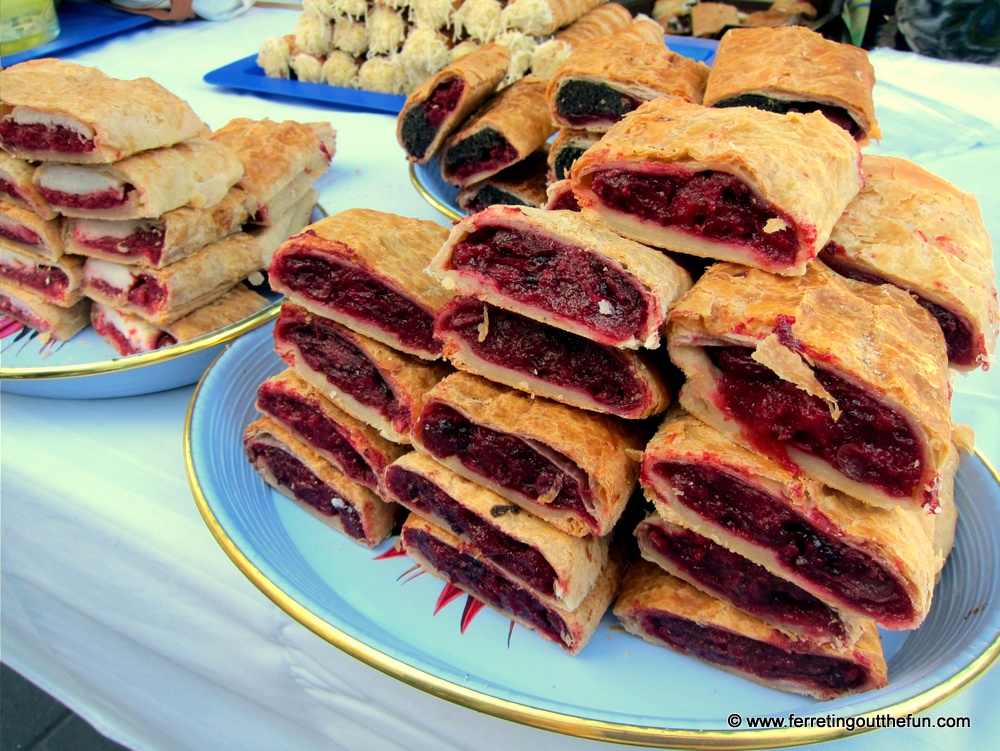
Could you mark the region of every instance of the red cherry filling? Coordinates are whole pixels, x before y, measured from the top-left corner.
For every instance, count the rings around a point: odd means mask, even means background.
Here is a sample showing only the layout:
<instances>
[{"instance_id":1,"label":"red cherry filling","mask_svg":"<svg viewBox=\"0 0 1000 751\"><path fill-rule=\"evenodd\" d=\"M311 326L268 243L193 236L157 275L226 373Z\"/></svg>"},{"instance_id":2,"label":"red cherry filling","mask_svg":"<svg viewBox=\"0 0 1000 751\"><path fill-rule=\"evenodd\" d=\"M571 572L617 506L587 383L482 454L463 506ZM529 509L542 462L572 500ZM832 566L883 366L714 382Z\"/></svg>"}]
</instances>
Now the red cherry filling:
<instances>
[{"instance_id":1,"label":"red cherry filling","mask_svg":"<svg viewBox=\"0 0 1000 751\"><path fill-rule=\"evenodd\" d=\"M440 82L422 104L411 108L404 117L401 126L401 135L404 148L410 156L417 160L423 158L445 119L454 111L466 87L464 81L457 77L451 77Z\"/></svg>"},{"instance_id":2,"label":"red cherry filling","mask_svg":"<svg viewBox=\"0 0 1000 751\"><path fill-rule=\"evenodd\" d=\"M441 339L444 335L457 336L479 358L495 366L520 374L527 374L563 388L585 394L611 413L627 416L641 412L647 400L647 389L634 377L632 365L621 351L487 304L473 298L461 297L455 299L439 313L434 334Z\"/></svg>"},{"instance_id":3,"label":"red cherry filling","mask_svg":"<svg viewBox=\"0 0 1000 751\"><path fill-rule=\"evenodd\" d=\"M314 254L306 247L298 247L296 256L286 252L276 258L270 269L271 278L310 301L368 323L397 337L407 348L439 354L442 346L433 339L433 315L405 297L396 292L375 276L359 268L327 257Z\"/></svg>"},{"instance_id":4,"label":"red cherry filling","mask_svg":"<svg viewBox=\"0 0 1000 751\"><path fill-rule=\"evenodd\" d=\"M36 247L42 244L40 235L24 225L13 222L5 221L0 221L0 236L14 242L22 245Z\"/></svg>"},{"instance_id":5,"label":"red cherry filling","mask_svg":"<svg viewBox=\"0 0 1000 751\"><path fill-rule=\"evenodd\" d=\"M250 461L255 465L264 464L280 485L291 490L297 500L308 505L324 516L329 517L339 516L345 531L350 537L363 540L365 536L362 522L355 508L351 506L334 490L317 477L310 469L291 453L276 446L260 441L249 441L245 448Z\"/></svg>"},{"instance_id":6,"label":"red cherry filling","mask_svg":"<svg viewBox=\"0 0 1000 751\"><path fill-rule=\"evenodd\" d=\"M819 368L814 368L815 377L837 402L843 413L834 420L826 403L818 397L812 396L751 358L752 350L744 347L706 347L705 352L721 372L717 387L727 412L737 419L755 443L770 456L786 457L784 445L789 445L823 460L852 480L875 486L894 498L912 496L921 479L922 454L919 443L911 428L901 416L848 382Z\"/></svg>"},{"instance_id":7,"label":"red cherry filling","mask_svg":"<svg viewBox=\"0 0 1000 751\"><path fill-rule=\"evenodd\" d=\"M448 405L433 401L424 407L418 428L424 448L439 461L454 457L468 470L535 504L540 497L549 497L556 491L555 496L545 508L570 510L582 516L590 523L596 523L596 519L588 513L586 499L590 498L589 484L578 468L574 471L572 462L561 454L559 464L540 452L530 441L476 424ZM546 449L550 455L558 455L551 449Z\"/></svg>"},{"instance_id":8,"label":"red cherry filling","mask_svg":"<svg viewBox=\"0 0 1000 751\"><path fill-rule=\"evenodd\" d=\"M22 307L15 305L10 298L5 295L0 294L0 314L8 317L23 324L25 326L40 332L49 331L51 328L44 319L31 313L30 311Z\"/></svg>"},{"instance_id":9,"label":"red cherry filling","mask_svg":"<svg viewBox=\"0 0 1000 751\"><path fill-rule=\"evenodd\" d=\"M341 432L341 428L320 409L317 401L286 389L267 380L258 388L258 401L261 409L280 420L305 441L335 457L337 467L353 480L377 492L378 484L373 470Z\"/></svg>"},{"instance_id":10,"label":"red cherry filling","mask_svg":"<svg viewBox=\"0 0 1000 751\"><path fill-rule=\"evenodd\" d=\"M416 550L437 570L455 584L473 593L478 598L500 611L523 618L545 637L558 643L567 644L569 630L563 619L552 609L546 606L527 590L506 579L493 569L472 556L453 548L424 531L404 528L402 539L405 548Z\"/></svg>"},{"instance_id":11,"label":"red cherry filling","mask_svg":"<svg viewBox=\"0 0 1000 751\"><path fill-rule=\"evenodd\" d=\"M799 245L795 224L789 216L757 197L745 182L731 174L710 170L695 172L679 169L654 173L615 168L597 171L593 177L592 190L605 206L649 222L697 237L746 248L770 265L785 266L794 263ZM769 232L764 229L772 219L784 222L785 228ZM805 240L811 241L815 234L814 230Z\"/></svg>"},{"instance_id":12,"label":"red cherry filling","mask_svg":"<svg viewBox=\"0 0 1000 751\"><path fill-rule=\"evenodd\" d=\"M467 537L478 552L499 568L512 574L535 589L549 596L554 596L556 575L551 565L538 550L501 532L498 528L459 504L437 485L416 473L392 464L387 470L386 481L391 492L411 508L435 515L446 522L455 535ZM519 507L504 504L495 507L490 511L495 515L522 512Z\"/></svg>"},{"instance_id":13,"label":"red cherry filling","mask_svg":"<svg viewBox=\"0 0 1000 751\"><path fill-rule=\"evenodd\" d=\"M864 133L858 124L844 108L814 102L781 100L761 95L749 94L744 94L718 101L711 106L718 108L737 107L751 107L765 111L783 114L790 112L797 112L805 114L816 111L822 114L829 120L849 133L857 140L863 137Z\"/></svg>"},{"instance_id":14,"label":"red cherry filling","mask_svg":"<svg viewBox=\"0 0 1000 751\"><path fill-rule=\"evenodd\" d=\"M145 274L136 274L132 285L128 291L127 298L130 304L141 308L151 313L156 312L163 304L167 295L167 291L157 279Z\"/></svg>"},{"instance_id":15,"label":"red cherry filling","mask_svg":"<svg viewBox=\"0 0 1000 751\"><path fill-rule=\"evenodd\" d=\"M474 274L485 285L514 300L547 312L559 318L583 324L594 332L594 339L610 344L616 344L641 335L650 314L641 290L627 275L594 254L555 239L531 234L522 230L488 226L478 228L452 249L451 268Z\"/></svg>"},{"instance_id":16,"label":"red cherry filling","mask_svg":"<svg viewBox=\"0 0 1000 751\"><path fill-rule=\"evenodd\" d=\"M52 152L68 154L85 154L93 152L95 148L94 140L87 138L79 132L61 125L47 125L40 123L19 123L5 117L0 123L0 141L9 150L20 150L34 152Z\"/></svg>"},{"instance_id":17,"label":"red cherry filling","mask_svg":"<svg viewBox=\"0 0 1000 751\"><path fill-rule=\"evenodd\" d=\"M657 612L642 614L640 621L642 630L680 652L719 666L734 668L770 681L789 681L809 687L839 692L856 688L864 684L868 678L867 671L861 666L845 659L827 656L793 653L776 646L711 626L701 625L683 618Z\"/></svg>"},{"instance_id":18,"label":"red cherry filling","mask_svg":"<svg viewBox=\"0 0 1000 751\"><path fill-rule=\"evenodd\" d=\"M357 346L339 333L335 324L329 320L309 315L294 306L284 305L275 326L274 340L290 342L298 348L305 363L312 370L323 374L328 382L338 390L350 396L364 406L375 410L389 419L397 431L403 432L409 428L410 417L408 412L400 405L391 388L371 361Z\"/></svg>"},{"instance_id":19,"label":"red cherry filling","mask_svg":"<svg viewBox=\"0 0 1000 751\"><path fill-rule=\"evenodd\" d=\"M110 236L90 236L80 231L78 227L74 227L73 240L82 247L104 252L115 257L139 259L145 259L154 264L159 263L164 249L164 237L162 227L152 224L137 227L135 231L123 238Z\"/></svg>"},{"instance_id":20,"label":"red cherry filling","mask_svg":"<svg viewBox=\"0 0 1000 751\"><path fill-rule=\"evenodd\" d=\"M842 637L846 635L843 622L835 610L794 584L772 574L763 567L735 553L692 531L674 526L664 528L654 524L642 524L641 530L652 549L702 585L705 589L722 595L738 608L771 621L788 624L815 633L825 633Z\"/></svg>"},{"instance_id":21,"label":"red cherry filling","mask_svg":"<svg viewBox=\"0 0 1000 751\"><path fill-rule=\"evenodd\" d=\"M0 196L4 196L15 202L23 201L29 203L27 196L23 193L15 182L6 179L0 178Z\"/></svg>"},{"instance_id":22,"label":"red cherry filling","mask_svg":"<svg viewBox=\"0 0 1000 751\"><path fill-rule=\"evenodd\" d=\"M518 160L518 152L501 134L491 128L485 128L449 146L443 156L443 173L461 181L465 181L480 173L492 173Z\"/></svg>"},{"instance_id":23,"label":"red cherry filling","mask_svg":"<svg viewBox=\"0 0 1000 751\"><path fill-rule=\"evenodd\" d=\"M33 290L47 298L64 298L69 285L68 276L59 267L42 264L31 266L18 264L13 266L0 266L0 275L16 284Z\"/></svg>"},{"instance_id":24,"label":"red cherry filling","mask_svg":"<svg viewBox=\"0 0 1000 751\"><path fill-rule=\"evenodd\" d=\"M135 190L131 184L126 184L123 190L112 188L84 194L65 192L47 188L43 186L38 187L39 192L51 205L65 208L92 211L112 210L128 204L130 195Z\"/></svg>"},{"instance_id":25,"label":"red cherry filling","mask_svg":"<svg viewBox=\"0 0 1000 751\"><path fill-rule=\"evenodd\" d=\"M583 128L592 124L616 122L642 104L644 100L630 95L604 83L574 79L564 82L558 89L555 99L555 110L566 123L575 128Z\"/></svg>"},{"instance_id":26,"label":"red cherry filling","mask_svg":"<svg viewBox=\"0 0 1000 751\"><path fill-rule=\"evenodd\" d=\"M728 532L773 552L783 568L808 580L829 593L831 597L881 622L906 622L914 616L913 605L896 576L864 552L839 540L835 532L818 527L819 519L810 520L779 502L766 493L714 468L683 463L658 462L652 470L668 481L674 489L677 501Z\"/></svg>"}]
</instances>

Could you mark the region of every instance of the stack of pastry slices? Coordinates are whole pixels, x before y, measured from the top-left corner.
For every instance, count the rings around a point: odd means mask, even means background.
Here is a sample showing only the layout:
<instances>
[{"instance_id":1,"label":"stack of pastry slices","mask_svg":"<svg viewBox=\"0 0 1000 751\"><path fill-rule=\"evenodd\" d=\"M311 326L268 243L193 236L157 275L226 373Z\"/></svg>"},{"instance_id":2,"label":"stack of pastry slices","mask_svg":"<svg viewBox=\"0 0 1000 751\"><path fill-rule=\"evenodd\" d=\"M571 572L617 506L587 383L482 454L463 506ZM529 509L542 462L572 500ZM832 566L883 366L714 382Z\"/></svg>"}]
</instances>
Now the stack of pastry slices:
<instances>
[{"instance_id":1,"label":"stack of pastry slices","mask_svg":"<svg viewBox=\"0 0 1000 751\"><path fill-rule=\"evenodd\" d=\"M250 316L268 302L243 281L265 269L278 243L307 224L316 196L311 186L327 169L335 148L333 131L328 124L235 120L213 134L187 104L149 79L124 80L109 78L96 69L44 58L3 71L3 112L0 128L3 165L2 281L4 314L64 341L89 324L121 355L153 350L208 333Z\"/></svg>"}]
</instances>

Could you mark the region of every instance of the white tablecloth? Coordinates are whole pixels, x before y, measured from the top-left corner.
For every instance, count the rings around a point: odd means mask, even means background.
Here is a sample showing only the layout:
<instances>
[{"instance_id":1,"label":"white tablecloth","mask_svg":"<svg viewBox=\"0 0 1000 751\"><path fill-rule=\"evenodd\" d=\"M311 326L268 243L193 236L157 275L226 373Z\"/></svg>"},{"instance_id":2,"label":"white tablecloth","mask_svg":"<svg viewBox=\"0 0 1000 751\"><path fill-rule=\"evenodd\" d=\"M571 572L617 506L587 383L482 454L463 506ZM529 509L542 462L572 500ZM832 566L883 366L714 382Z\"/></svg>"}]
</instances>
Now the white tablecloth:
<instances>
[{"instance_id":1,"label":"white tablecloth","mask_svg":"<svg viewBox=\"0 0 1000 751\"><path fill-rule=\"evenodd\" d=\"M47 400L4 393L0 399L2 605L1 658L119 742L138 750L407 749L595 749L609 744L564 736L483 715L421 692L364 665L320 639L271 603L231 563L200 518L185 479L182 452L183 419L194 387L137 397L94 401ZM339 135L332 171L322 182L321 202L330 213L360 205L445 222L414 190L395 138L393 116L329 109L217 89L202 82L202 74L253 53L264 37L293 30L297 11L257 8L227 23L198 22L151 27L64 55L119 77L150 76L185 99L214 128L236 117L332 121ZM995 188L1000 159L998 72L917 59L907 53L875 53L880 107L915 107L914 116L882 118L886 136L878 150L910 156L978 197L994 238L1000 236L1000 192ZM1000 672L993 669L972 686L927 713L931 717L972 717L970 730L881 730L825 744L836 751L988 748L1000 734L995 712ZM1000 461L1000 367L956 379L954 418L976 428L980 451L996 466Z\"/></svg>"}]
</instances>

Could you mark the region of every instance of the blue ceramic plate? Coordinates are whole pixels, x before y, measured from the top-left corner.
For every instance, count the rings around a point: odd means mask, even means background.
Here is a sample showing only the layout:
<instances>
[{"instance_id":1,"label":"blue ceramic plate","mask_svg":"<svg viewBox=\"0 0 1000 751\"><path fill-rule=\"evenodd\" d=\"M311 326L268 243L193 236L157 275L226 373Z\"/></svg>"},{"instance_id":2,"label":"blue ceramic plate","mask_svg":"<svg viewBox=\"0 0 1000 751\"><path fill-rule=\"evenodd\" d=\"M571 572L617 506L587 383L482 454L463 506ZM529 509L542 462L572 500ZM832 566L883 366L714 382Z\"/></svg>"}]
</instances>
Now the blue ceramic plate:
<instances>
[{"instance_id":1,"label":"blue ceramic plate","mask_svg":"<svg viewBox=\"0 0 1000 751\"><path fill-rule=\"evenodd\" d=\"M185 458L189 481L200 511L217 541L245 575L288 614L334 645L375 668L439 697L515 722L582 737L681 748L756 748L809 743L847 735L844 729L731 730L725 720L732 707L754 707L754 715L847 716L886 712L899 716L925 709L955 693L991 665L1000 651L1000 601L994 596L1000 585L1000 482L979 456L964 457L955 491L960 510L957 544L942 576L930 615L918 631L882 634L891 680L886 689L825 703L768 689L644 641L623 631L609 613L581 654L573 658L553 644L485 608L462 630L465 596L434 612L443 584L429 575L411 577L411 559L392 555L392 541L372 551L334 531L264 484L243 455L242 432L255 415L253 404L258 384L284 367L273 351L270 325L232 342L206 374L190 403L185 434Z\"/></svg>"},{"instance_id":2,"label":"blue ceramic plate","mask_svg":"<svg viewBox=\"0 0 1000 751\"><path fill-rule=\"evenodd\" d=\"M287 97L319 103L394 114L400 111L405 101L403 96L294 80L267 77L255 61L258 55L254 54L205 74L204 81L211 84L261 94Z\"/></svg>"}]
</instances>

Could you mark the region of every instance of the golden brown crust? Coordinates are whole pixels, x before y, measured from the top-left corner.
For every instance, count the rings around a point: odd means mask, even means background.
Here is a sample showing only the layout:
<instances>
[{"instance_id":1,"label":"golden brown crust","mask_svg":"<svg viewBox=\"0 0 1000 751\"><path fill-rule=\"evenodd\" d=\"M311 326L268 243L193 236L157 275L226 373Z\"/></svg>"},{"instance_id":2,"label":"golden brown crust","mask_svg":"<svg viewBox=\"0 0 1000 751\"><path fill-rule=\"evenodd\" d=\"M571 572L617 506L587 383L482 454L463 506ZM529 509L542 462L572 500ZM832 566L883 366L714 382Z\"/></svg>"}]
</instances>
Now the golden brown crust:
<instances>
[{"instance_id":1,"label":"golden brown crust","mask_svg":"<svg viewBox=\"0 0 1000 751\"><path fill-rule=\"evenodd\" d=\"M691 35L696 38L714 38L728 26L737 26L740 22L739 9L730 4L713 2L698 2L690 9L691 25Z\"/></svg>"},{"instance_id":2,"label":"golden brown crust","mask_svg":"<svg viewBox=\"0 0 1000 751\"><path fill-rule=\"evenodd\" d=\"M81 256L63 255L55 260L50 260L5 244L0 243L0 276L11 286L37 295L49 303L62 307L69 307L77 303L83 296L83 276L84 260ZM24 272L31 278L37 278L39 273L45 273L45 288L42 290L24 285L16 277ZM62 288L58 288L52 284L51 270L56 270L66 277L66 285Z\"/></svg>"},{"instance_id":3,"label":"golden brown crust","mask_svg":"<svg viewBox=\"0 0 1000 751\"><path fill-rule=\"evenodd\" d=\"M935 577L941 565L942 555L933 549L934 515L910 508L878 508L835 491L810 478L796 476L777 463L741 445L701 420L677 410L669 415L644 450L641 483L662 517L695 531L795 584L831 605L845 611L858 612L833 587L820 585L779 563L777 551L758 545L699 515L680 501L671 484L654 468L661 462L688 464L720 471L742 484L761 491L813 525L833 533L839 541L855 549L897 577L914 609L911 619L885 616L879 624L890 629L915 629L926 616L931 604Z\"/></svg>"},{"instance_id":4,"label":"golden brown crust","mask_svg":"<svg viewBox=\"0 0 1000 751\"><path fill-rule=\"evenodd\" d=\"M564 330L614 346L635 349L640 347L655 348L659 346L659 330L665 320L668 307L691 287L690 275L661 252L622 237L611 231L595 225L575 212L546 210L538 208L496 205L489 207L455 224L441 250L430 260L429 271L440 279L444 286ZM605 338L569 314L559 315L537 306L515 300L500 290L496 282L474 271L454 269L451 256L456 247L484 228L501 228L526 239L530 245L539 237L542 244L553 243L570 246L599 259L602 263L631 279L644 296L643 303L647 313L645 325L639 330L629 332L626 338ZM586 290L571 291L567 281L566 295L586 295Z\"/></svg>"},{"instance_id":5,"label":"golden brown crust","mask_svg":"<svg viewBox=\"0 0 1000 751\"><path fill-rule=\"evenodd\" d=\"M495 93L498 86L506 77L511 55L510 50L502 44L487 44L470 53L462 56L426 80L408 96L397 118L397 140L410 161L423 165L436 154L443 141L478 107L489 97ZM463 80L464 87L453 111L449 113L437 128L434 138L421 155L410 153L405 144L403 136L403 126L405 118L415 108L423 106L438 87L455 79Z\"/></svg>"},{"instance_id":6,"label":"golden brown crust","mask_svg":"<svg viewBox=\"0 0 1000 751\"><path fill-rule=\"evenodd\" d=\"M952 362L952 366L964 371L988 365L994 353L1000 322L991 244L976 198L916 164L901 158L864 154L861 161L866 184L834 226L829 244L820 256L838 268L843 266L875 275L940 306L967 322L972 331L974 361L963 364Z\"/></svg>"},{"instance_id":7,"label":"golden brown crust","mask_svg":"<svg viewBox=\"0 0 1000 751\"><path fill-rule=\"evenodd\" d=\"M385 502L367 488L353 481L299 440L285 428L265 416L249 424L244 432L244 444L259 443L275 447L294 457L319 480L332 491L331 496L335 507L340 503L350 506L360 518L364 534L363 538L357 538L347 533L340 514L326 515L294 496L294 490L282 484L270 470L265 460L261 459L252 463L266 483L280 492L327 526L345 534L348 538L368 547L374 547L389 537L393 529L398 507Z\"/></svg>"},{"instance_id":8,"label":"golden brown crust","mask_svg":"<svg viewBox=\"0 0 1000 751\"><path fill-rule=\"evenodd\" d=\"M681 393L681 403L698 417L737 438L742 428L724 416L715 398L717 373L702 349L706 344L734 344L755 349L755 360L828 403L835 418L840 407L815 379L812 364L847 381L903 417L923 447L922 474L911 496L894 497L873 486L851 480L823 461L789 448L789 455L805 472L850 495L880 506L931 504L951 496L954 460L951 433L949 372L943 338L935 320L905 293L890 285L869 285L840 277L818 262L813 262L803 277L781 277L733 264L715 264L669 312L667 334L671 359L688 377ZM784 321L789 327L784 344L778 332ZM789 348L787 341L795 341L797 350Z\"/></svg>"},{"instance_id":9,"label":"golden brown crust","mask_svg":"<svg viewBox=\"0 0 1000 751\"><path fill-rule=\"evenodd\" d=\"M592 588L608 561L608 539L590 536L576 537L561 531L539 517L526 512L480 484L468 480L419 451L411 451L395 461L390 472L400 471L418 476L431 483L463 509L482 520L480 524L496 530L494 534L502 540L509 539L534 549L552 566L555 578L553 595L541 591L509 569L502 554L493 564L507 577L532 592L543 602L572 611L578 607ZM459 536L459 550L475 549L480 532L470 537L468 528L460 532L444 517L429 511L420 502L391 492L389 498L436 525L450 529ZM512 546L505 542L501 546L508 551Z\"/></svg>"},{"instance_id":10,"label":"golden brown crust","mask_svg":"<svg viewBox=\"0 0 1000 751\"><path fill-rule=\"evenodd\" d=\"M861 129L860 144L866 144L881 137L872 96L876 76L865 49L827 39L820 34L802 26L787 26L778 28L729 29L721 39L709 77L704 102L707 107L732 97L748 94L757 94L781 100L815 103L844 108Z\"/></svg>"},{"instance_id":11,"label":"golden brown crust","mask_svg":"<svg viewBox=\"0 0 1000 751\"><path fill-rule=\"evenodd\" d=\"M739 665L718 667L758 683L781 690L810 695L823 700L884 687L887 682L887 669L877 630L870 621L865 621L861 638L850 649L793 640L768 624L698 590L647 561L641 561L632 565L626 573L613 611L628 631L652 643L676 649L645 630L642 620L645 615L678 617L695 625L723 631L776 647L782 651L847 660L865 669L867 677L861 685L848 690L817 686L805 675L804 680L784 679L768 679L740 669Z\"/></svg>"},{"instance_id":12,"label":"golden brown crust","mask_svg":"<svg viewBox=\"0 0 1000 751\"><path fill-rule=\"evenodd\" d=\"M861 187L858 146L846 132L818 113L779 115L749 108L712 109L673 99L662 98L648 101L610 129L600 142L575 162L570 175L584 215L603 221L616 231L643 243L700 256L758 266L780 274L802 274L808 261L825 245L834 224ZM751 251L748 246L707 239L644 221L601 204L591 187L595 174L602 170L619 168L655 174L676 169L694 172L713 170L732 174L748 185L757 199L777 211L769 223L786 224L777 214L782 212L794 223L797 236L794 258L777 261Z\"/></svg>"},{"instance_id":13,"label":"golden brown crust","mask_svg":"<svg viewBox=\"0 0 1000 751\"><path fill-rule=\"evenodd\" d=\"M26 99L38 91L54 91L87 84L106 79L109 77L96 68L54 58L40 58L20 63L3 69L0 73L0 115L6 115L15 104Z\"/></svg>"},{"instance_id":14,"label":"golden brown crust","mask_svg":"<svg viewBox=\"0 0 1000 751\"><path fill-rule=\"evenodd\" d=\"M597 581L583 602L572 612L551 604L545 607L566 625L557 643L570 654L578 654L590 639L613 600L621 580L623 567L619 556L611 555ZM413 542L413 534L422 532L456 550L460 544L458 538L449 531L411 513L403 524L402 539L406 553L431 574L453 584L478 599L475 592L436 567ZM521 615L512 611L502 610L486 603L505 616L531 630L537 629ZM473 548L466 548L461 552L474 558L487 567L493 569ZM503 573L494 569L500 577Z\"/></svg>"},{"instance_id":15,"label":"golden brown crust","mask_svg":"<svg viewBox=\"0 0 1000 751\"><path fill-rule=\"evenodd\" d=\"M36 164L12 156L0 148L0 182L8 182L12 188L3 194L3 202L13 203L31 211L43 219L48 220L54 219L59 215L38 192L33 181Z\"/></svg>"},{"instance_id":16,"label":"golden brown crust","mask_svg":"<svg viewBox=\"0 0 1000 751\"><path fill-rule=\"evenodd\" d=\"M545 93L547 81L536 76L526 75L493 97L468 119L463 127L448 138L442 147L443 153L441 168L444 179L458 186L462 187L493 174L515 162L525 158L544 144L555 131L549 115ZM517 155L515 159L479 171L462 178L456 177L453 153L448 153L464 141L485 131L492 131L507 141Z\"/></svg>"},{"instance_id":17,"label":"golden brown crust","mask_svg":"<svg viewBox=\"0 0 1000 751\"><path fill-rule=\"evenodd\" d=\"M270 303L267 299L240 282L221 296L181 318L162 327L179 342L186 341L214 332L243 320L263 309Z\"/></svg>"},{"instance_id":18,"label":"golden brown crust","mask_svg":"<svg viewBox=\"0 0 1000 751\"><path fill-rule=\"evenodd\" d=\"M63 256L65 250L63 239L63 220L57 215L51 219L45 219L26 207L0 199L0 224L8 225L12 234L16 234L20 228L24 228L38 236L39 244L30 244L19 242L7 236L0 235L0 247L9 247L32 253L53 263Z\"/></svg>"},{"instance_id":19,"label":"golden brown crust","mask_svg":"<svg viewBox=\"0 0 1000 751\"><path fill-rule=\"evenodd\" d=\"M606 2L592 9L572 23L556 33L554 38L567 43L574 47L587 40L612 34L628 26L633 20L631 12L624 6L615 2Z\"/></svg>"},{"instance_id":20,"label":"golden brown crust","mask_svg":"<svg viewBox=\"0 0 1000 751\"><path fill-rule=\"evenodd\" d=\"M48 335L62 341L68 341L89 325L91 301L87 298L82 299L72 306L67 308L54 305L29 291L17 289L0 278L0 306L4 314L40 332L43 336Z\"/></svg>"},{"instance_id":21,"label":"golden brown crust","mask_svg":"<svg viewBox=\"0 0 1000 751\"><path fill-rule=\"evenodd\" d=\"M613 418L580 410L543 399L535 399L484 378L459 371L439 382L426 396L424 404L442 403L456 410L474 424L546 447L570 460L586 477L593 501L587 510L594 520L588 521L578 514L548 507L555 496L549 491L537 498L526 498L469 470L455 457L434 457L440 462L468 479L488 487L501 496L574 536L592 535L603 536L612 530L636 486L639 465L628 453L641 450L642 442L635 429ZM422 413L413 432L413 443L416 448L429 453L422 437L425 417Z\"/></svg>"},{"instance_id":22,"label":"golden brown crust","mask_svg":"<svg viewBox=\"0 0 1000 751\"><path fill-rule=\"evenodd\" d=\"M461 210L470 214L481 208L483 203L499 203L507 205L521 205L539 207L545 203L548 172L548 149L543 146L524 159L487 178L468 185L459 191L456 202ZM504 195L506 200L494 201L488 199L496 196L496 192Z\"/></svg>"},{"instance_id":23,"label":"golden brown crust","mask_svg":"<svg viewBox=\"0 0 1000 751\"><path fill-rule=\"evenodd\" d=\"M245 231L255 238L261 248L261 259L260 268L264 270L269 269L275 253L282 243L290 237L301 232L310 222L317 207L319 192L311 188L286 210L272 218L268 225L251 225Z\"/></svg>"}]
</instances>

